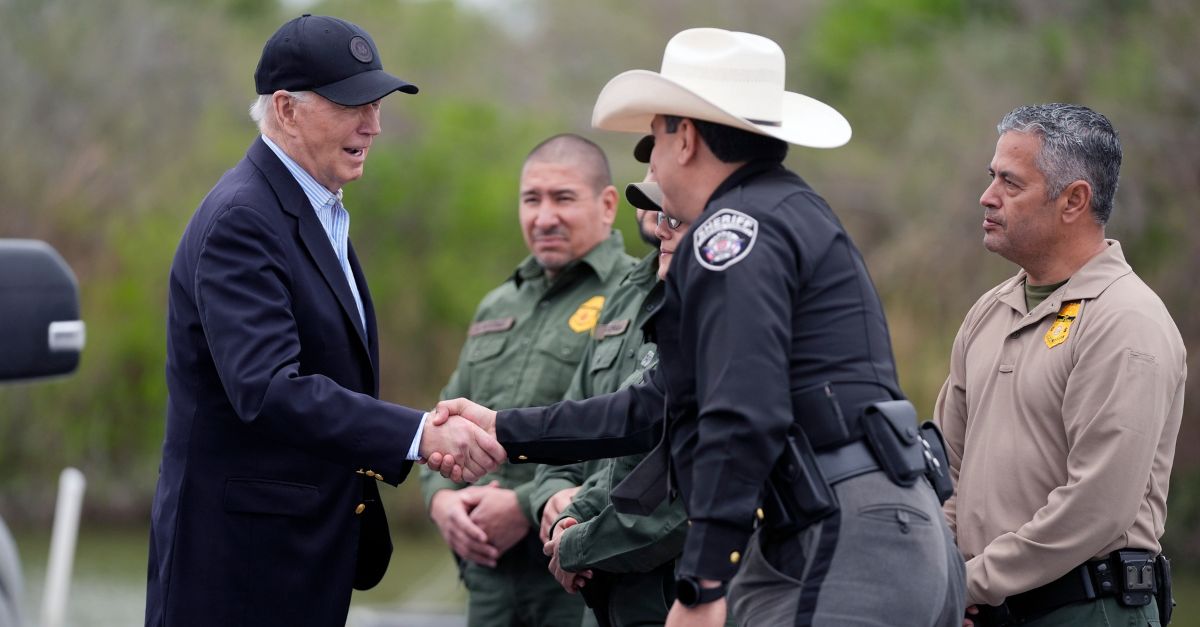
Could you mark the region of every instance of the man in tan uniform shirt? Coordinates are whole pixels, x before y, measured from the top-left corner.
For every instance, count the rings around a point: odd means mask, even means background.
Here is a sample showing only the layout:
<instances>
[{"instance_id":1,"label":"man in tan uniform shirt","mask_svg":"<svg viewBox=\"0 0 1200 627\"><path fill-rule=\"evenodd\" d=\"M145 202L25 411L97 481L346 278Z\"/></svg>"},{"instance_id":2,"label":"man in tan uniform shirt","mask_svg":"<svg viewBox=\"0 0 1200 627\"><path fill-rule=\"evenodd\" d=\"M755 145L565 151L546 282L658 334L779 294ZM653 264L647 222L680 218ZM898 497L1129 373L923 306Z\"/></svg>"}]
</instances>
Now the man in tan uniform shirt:
<instances>
[{"instance_id":1,"label":"man in tan uniform shirt","mask_svg":"<svg viewBox=\"0 0 1200 627\"><path fill-rule=\"evenodd\" d=\"M1152 581L1166 514L1167 488L1183 406L1186 370L1183 340L1163 303L1126 263L1119 242L1105 238L1104 225L1111 212L1122 154L1116 132L1104 116L1078 105L1055 104L1017 108L1002 120L988 187L981 198L985 247L1020 266L1022 271L981 297L968 313L954 341L949 375L938 398L934 419L945 433L957 494L944 508L966 562L969 619L979 624L1063 625L1145 624L1158 618L1158 609L1145 588ZM1126 567L1133 565L1135 574L1126 582ZM1130 548L1147 553L1116 554Z\"/></svg>"}]
</instances>

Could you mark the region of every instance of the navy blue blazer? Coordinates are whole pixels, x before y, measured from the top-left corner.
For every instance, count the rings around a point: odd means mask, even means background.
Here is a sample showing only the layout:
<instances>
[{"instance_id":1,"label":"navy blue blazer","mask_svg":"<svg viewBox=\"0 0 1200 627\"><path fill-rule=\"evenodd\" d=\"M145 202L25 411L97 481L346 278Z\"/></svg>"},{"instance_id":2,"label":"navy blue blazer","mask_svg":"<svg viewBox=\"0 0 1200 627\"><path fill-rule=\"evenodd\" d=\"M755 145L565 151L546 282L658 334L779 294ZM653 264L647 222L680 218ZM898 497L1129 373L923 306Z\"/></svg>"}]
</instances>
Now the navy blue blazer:
<instances>
[{"instance_id":1,"label":"navy blue blazer","mask_svg":"<svg viewBox=\"0 0 1200 627\"><path fill-rule=\"evenodd\" d=\"M378 400L379 379L376 322L367 283L352 247L349 260L362 300L367 326L364 334L353 296L328 238L302 188L260 138L237 166L225 174L201 203L182 236L170 273L166 373L169 397L160 474L152 510L146 625L344 625L353 586L363 590L380 581L393 551L376 481L398 484L412 467L405 459L423 412Z\"/></svg>"}]
</instances>

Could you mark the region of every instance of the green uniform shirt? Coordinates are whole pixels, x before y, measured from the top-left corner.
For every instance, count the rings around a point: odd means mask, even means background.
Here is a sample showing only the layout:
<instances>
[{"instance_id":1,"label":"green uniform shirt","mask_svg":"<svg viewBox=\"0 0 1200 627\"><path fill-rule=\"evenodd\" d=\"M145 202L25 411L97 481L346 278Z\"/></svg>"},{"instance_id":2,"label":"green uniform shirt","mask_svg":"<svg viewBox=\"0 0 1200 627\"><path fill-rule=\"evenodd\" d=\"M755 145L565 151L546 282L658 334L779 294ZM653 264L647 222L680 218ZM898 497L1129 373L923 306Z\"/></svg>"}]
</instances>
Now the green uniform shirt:
<instances>
[{"instance_id":1,"label":"green uniform shirt","mask_svg":"<svg viewBox=\"0 0 1200 627\"><path fill-rule=\"evenodd\" d=\"M560 489L582 484L581 489L560 517L573 517L581 522L564 535L559 550L560 564L570 572L593 568L615 573L647 573L681 553L686 533L686 516L681 501L663 504L649 516L630 516L617 513L611 504L610 491L644 458L643 454L561 467L545 466L539 468L533 503L539 506L530 513L538 513L547 499ZM642 380L643 374L658 362L655 344L644 341L641 327L661 302L663 288L657 277L657 254L651 254L635 267L612 295L593 334L567 396L570 401L609 393Z\"/></svg>"},{"instance_id":2,"label":"green uniform shirt","mask_svg":"<svg viewBox=\"0 0 1200 627\"><path fill-rule=\"evenodd\" d=\"M621 232L614 231L611 236L550 280L532 256L521 262L513 276L485 297L476 311L456 369L441 395L442 399L465 397L493 409L501 409L548 405L561 400L609 294L636 261L625 253ZM536 466L531 464L506 464L479 481L482 485L497 479L502 487L516 491L523 512L529 516L528 499ZM421 467L422 488L427 509L434 493L443 489L457 489L463 486Z\"/></svg>"},{"instance_id":3,"label":"green uniform shirt","mask_svg":"<svg viewBox=\"0 0 1200 627\"><path fill-rule=\"evenodd\" d=\"M622 280L609 299L582 357L564 397L565 400L580 400L618 390L626 378L645 369L638 366L644 360L657 363L655 345L645 342L641 327L657 303L647 295L654 289L660 301L662 288L657 280L658 252L653 251L637 263ZM594 460L565 466L539 466L530 499L529 516L538 521L547 501L560 490L581 486L587 478L606 466L609 460Z\"/></svg>"}]
</instances>

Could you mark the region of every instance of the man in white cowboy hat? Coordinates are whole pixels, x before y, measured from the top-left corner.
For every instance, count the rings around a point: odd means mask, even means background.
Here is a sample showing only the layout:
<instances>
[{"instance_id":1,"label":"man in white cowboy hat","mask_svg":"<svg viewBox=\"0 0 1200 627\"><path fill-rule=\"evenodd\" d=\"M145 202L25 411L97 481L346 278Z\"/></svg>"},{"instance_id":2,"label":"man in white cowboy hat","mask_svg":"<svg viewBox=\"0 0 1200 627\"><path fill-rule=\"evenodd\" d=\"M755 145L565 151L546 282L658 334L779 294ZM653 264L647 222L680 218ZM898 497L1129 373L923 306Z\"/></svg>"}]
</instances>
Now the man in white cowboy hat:
<instances>
[{"instance_id":1,"label":"man in white cowboy hat","mask_svg":"<svg viewBox=\"0 0 1200 627\"><path fill-rule=\"evenodd\" d=\"M850 140L850 125L838 112L817 100L784 90L784 54L774 42L756 35L707 28L683 31L668 43L660 72L628 71L608 82L594 107L594 127L655 135L651 164L672 216L692 224L666 277L664 303L652 322L661 362L647 382L611 395L539 409L491 413L462 400L442 404L450 414L463 415L494 431L512 460L550 462L619 454L647 448L661 435L663 443L613 493L613 502L626 511L648 511L669 493L683 499L689 519L668 625L718 625L729 610L741 625L959 625L964 601L963 564L938 506L948 480L936 452L940 438L920 438L915 412L899 388L883 309L860 254L828 205L807 183L781 165L789 145L834 148Z\"/></svg>"}]
</instances>

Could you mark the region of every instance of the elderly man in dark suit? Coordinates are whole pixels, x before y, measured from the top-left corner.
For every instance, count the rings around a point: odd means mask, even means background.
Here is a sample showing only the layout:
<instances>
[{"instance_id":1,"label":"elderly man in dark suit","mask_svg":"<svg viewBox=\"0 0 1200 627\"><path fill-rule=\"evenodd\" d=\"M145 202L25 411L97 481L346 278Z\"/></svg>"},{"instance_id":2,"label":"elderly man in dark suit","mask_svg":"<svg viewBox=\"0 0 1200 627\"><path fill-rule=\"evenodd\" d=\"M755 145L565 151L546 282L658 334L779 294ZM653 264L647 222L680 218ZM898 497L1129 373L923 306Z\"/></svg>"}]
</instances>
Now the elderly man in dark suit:
<instances>
[{"instance_id":1,"label":"elderly man in dark suit","mask_svg":"<svg viewBox=\"0 0 1200 627\"><path fill-rule=\"evenodd\" d=\"M394 90L414 94L418 88L384 72L373 39L358 26L335 18L306 15L284 24L266 44L254 79L259 97L250 112L262 131L241 162L222 177L197 209L181 240L170 272L167 371L169 402L160 476L153 506L147 594L146 625L344 625L353 588L368 589L384 576L392 548L376 482L399 484L415 461L436 451L472 456L451 474L471 481L494 469L505 456L495 440L464 420L426 427L426 412L380 401L377 327L367 283L348 237L349 216L341 202L343 185L360 177L373 139L380 132L379 101Z\"/></svg>"}]
</instances>

